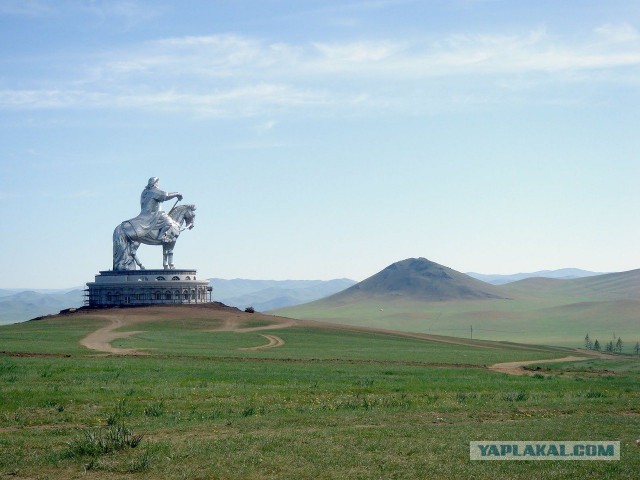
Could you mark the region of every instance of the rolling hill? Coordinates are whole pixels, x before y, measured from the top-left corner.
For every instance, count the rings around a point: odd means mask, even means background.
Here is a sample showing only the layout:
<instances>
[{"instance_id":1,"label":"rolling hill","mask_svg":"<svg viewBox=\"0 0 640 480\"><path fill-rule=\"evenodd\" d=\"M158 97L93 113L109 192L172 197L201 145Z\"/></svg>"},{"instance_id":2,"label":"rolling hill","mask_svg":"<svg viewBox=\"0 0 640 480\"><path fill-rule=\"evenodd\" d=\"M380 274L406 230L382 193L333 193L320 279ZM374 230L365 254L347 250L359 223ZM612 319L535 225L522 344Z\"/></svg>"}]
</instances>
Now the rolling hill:
<instances>
[{"instance_id":1,"label":"rolling hill","mask_svg":"<svg viewBox=\"0 0 640 480\"><path fill-rule=\"evenodd\" d=\"M228 279L213 278L209 280L213 290L215 299L227 305L243 309L251 305L257 311L263 311L306 303L334 294L356 283L355 281L345 278L326 281L318 280L270 280Z\"/></svg>"},{"instance_id":2,"label":"rolling hill","mask_svg":"<svg viewBox=\"0 0 640 480\"><path fill-rule=\"evenodd\" d=\"M508 295L518 297L534 297L545 298L553 296L574 301L609 301L640 300L640 269L625 272L613 273L567 280L544 278L531 278L518 281L502 286L501 290Z\"/></svg>"},{"instance_id":3,"label":"rolling hill","mask_svg":"<svg viewBox=\"0 0 640 480\"><path fill-rule=\"evenodd\" d=\"M572 279L531 278L500 286L491 285L422 258L404 260L391 265L372 277L336 295L300 306L277 310L277 314L294 318L324 320L339 323L435 334L469 337L495 340L579 346L587 332L592 337L607 341L615 336L623 338L629 348L640 339L640 270Z\"/></svg>"}]
</instances>

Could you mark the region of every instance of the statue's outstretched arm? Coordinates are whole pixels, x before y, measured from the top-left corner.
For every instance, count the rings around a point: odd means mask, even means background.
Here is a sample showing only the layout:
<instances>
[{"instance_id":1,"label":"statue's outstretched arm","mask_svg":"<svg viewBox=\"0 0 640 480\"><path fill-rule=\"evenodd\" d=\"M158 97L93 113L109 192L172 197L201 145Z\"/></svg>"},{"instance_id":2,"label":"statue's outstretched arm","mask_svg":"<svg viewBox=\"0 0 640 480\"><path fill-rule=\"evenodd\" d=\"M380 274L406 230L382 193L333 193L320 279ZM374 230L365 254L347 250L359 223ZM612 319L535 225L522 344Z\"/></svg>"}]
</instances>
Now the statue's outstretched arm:
<instances>
[{"instance_id":1,"label":"statue's outstretched arm","mask_svg":"<svg viewBox=\"0 0 640 480\"><path fill-rule=\"evenodd\" d=\"M170 192L172 193L167 193L165 196L165 201L168 200L175 198L177 198L181 201L183 197L179 192Z\"/></svg>"}]
</instances>

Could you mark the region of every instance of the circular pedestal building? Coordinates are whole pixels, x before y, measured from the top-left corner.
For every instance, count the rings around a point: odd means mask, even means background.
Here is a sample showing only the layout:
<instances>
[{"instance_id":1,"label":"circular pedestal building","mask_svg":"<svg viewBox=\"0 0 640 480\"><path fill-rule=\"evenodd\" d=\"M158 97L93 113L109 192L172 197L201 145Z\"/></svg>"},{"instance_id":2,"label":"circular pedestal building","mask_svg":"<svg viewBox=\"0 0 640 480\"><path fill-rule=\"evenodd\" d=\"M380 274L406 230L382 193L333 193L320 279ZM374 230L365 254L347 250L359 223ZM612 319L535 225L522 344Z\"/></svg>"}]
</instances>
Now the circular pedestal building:
<instances>
[{"instance_id":1,"label":"circular pedestal building","mask_svg":"<svg viewBox=\"0 0 640 480\"><path fill-rule=\"evenodd\" d=\"M210 302L211 289L208 282L196 280L196 269L150 269L148 270L127 270L101 271L95 278L95 282L87 282L87 304L92 307L133 305L176 304L193 304Z\"/></svg>"}]
</instances>

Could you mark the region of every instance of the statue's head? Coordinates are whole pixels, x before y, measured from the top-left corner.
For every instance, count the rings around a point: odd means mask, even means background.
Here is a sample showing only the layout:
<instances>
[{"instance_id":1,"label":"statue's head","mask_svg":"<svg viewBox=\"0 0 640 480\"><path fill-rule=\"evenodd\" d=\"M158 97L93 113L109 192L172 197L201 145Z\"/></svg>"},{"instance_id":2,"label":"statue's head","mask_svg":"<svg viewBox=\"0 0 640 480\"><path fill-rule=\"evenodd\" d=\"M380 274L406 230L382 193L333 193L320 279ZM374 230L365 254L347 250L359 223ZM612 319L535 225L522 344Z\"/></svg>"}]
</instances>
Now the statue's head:
<instances>
[{"instance_id":1,"label":"statue's head","mask_svg":"<svg viewBox=\"0 0 640 480\"><path fill-rule=\"evenodd\" d=\"M148 182L147 188L151 188L155 187L158 183L159 182L159 178L157 177L151 177Z\"/></svg>"}]
</instances>

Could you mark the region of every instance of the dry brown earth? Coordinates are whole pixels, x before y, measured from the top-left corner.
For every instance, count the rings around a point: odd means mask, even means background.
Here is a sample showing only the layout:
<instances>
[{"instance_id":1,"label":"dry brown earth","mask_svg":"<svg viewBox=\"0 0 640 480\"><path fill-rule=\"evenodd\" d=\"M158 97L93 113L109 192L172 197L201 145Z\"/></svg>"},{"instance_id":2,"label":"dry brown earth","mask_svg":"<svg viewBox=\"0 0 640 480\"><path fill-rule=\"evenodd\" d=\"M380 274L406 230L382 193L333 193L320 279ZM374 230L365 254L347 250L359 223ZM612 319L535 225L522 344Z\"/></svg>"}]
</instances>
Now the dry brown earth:
<instances>
[{"instance_id":1,"label":"dry brown earth","mask_svg":"<svg viewBox=\"0 0 640 480\"><path fill-rule=\"evenodd\" d=\"M576 361L588 360L588 357L567 356L562 358L543 360L536 360L500 363L489 366L489 369L498 372L514 375L526 375L534 373L524 369L525 366L534 364L567 362Z\"/></svg>"}]
</instances>

